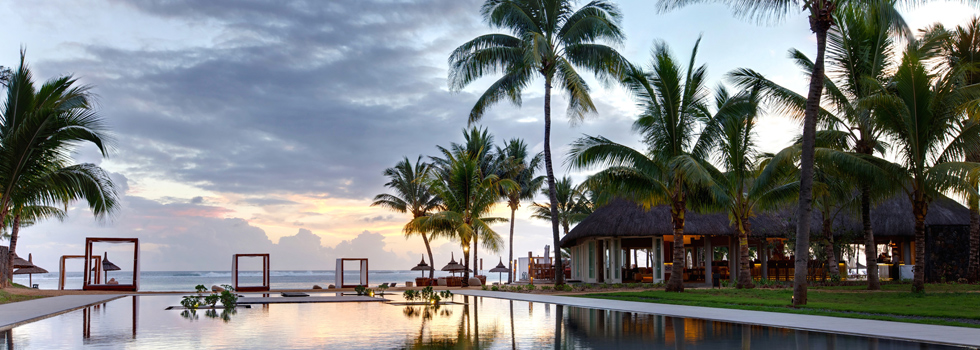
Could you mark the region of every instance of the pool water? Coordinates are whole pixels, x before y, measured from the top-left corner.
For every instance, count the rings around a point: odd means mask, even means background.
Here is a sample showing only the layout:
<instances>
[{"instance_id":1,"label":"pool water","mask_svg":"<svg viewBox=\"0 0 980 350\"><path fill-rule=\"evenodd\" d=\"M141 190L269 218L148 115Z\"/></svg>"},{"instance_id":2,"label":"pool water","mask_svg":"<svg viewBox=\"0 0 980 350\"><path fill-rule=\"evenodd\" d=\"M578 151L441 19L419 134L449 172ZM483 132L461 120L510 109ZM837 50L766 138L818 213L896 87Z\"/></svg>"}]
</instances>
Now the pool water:
<instances>
[{"instance_id":1,"label":"pool water","mask_svg":"<svg viewBox=\"0 0 980 350\"><path fill-rule=\"evenodd\" d=\"M395 305L375 302L253 305L249 308L240 307L232 312L199 310L194 314L165 308L179 305L179 295L126 297L17 327L0 333L0 349L67 349L90 348L189 349L426 349L432 348L503 349L775 349L956 349L948 346L812 332L644 314L456 295L452 300L460 304L435 307ZM387 295L390 300L403 301L399 295Z\"/></svg>"}]
</instances>

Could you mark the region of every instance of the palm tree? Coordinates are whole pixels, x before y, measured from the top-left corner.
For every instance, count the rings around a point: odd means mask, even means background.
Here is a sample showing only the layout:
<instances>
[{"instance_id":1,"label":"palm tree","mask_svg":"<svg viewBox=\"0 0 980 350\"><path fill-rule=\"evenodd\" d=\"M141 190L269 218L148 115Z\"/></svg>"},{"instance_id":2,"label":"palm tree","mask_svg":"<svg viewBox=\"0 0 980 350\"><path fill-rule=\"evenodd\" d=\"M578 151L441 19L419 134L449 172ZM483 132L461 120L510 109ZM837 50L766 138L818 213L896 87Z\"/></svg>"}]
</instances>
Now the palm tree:
<instances>
[{"instance_id":1,"label":"palm tree","mask_svg":"<svg viewBox=\"0 0 980 350\"><path fill-rule=\"evenodd\" d=\"M555 182L550 142L552 89L556 87L565 93L568 100L568 115L572 121L580 120L586 113L596 113L596 108L590 96L590 87L575 69L580 68L591 72L603 79L618 79L629 63L613 48L603 43L621 44L625 37L620 27L621 15L617 6L605 0L594 0L574 11L571 0L486 0L481 10L485 22L492 27L507 30L511 34L488 34L480 36L458 47L450 56L449 86L452 91L459 91L477 79L489 75L503 74L478 99L469 116L470 124L479 121L490 107L501 100L508 99L516 105L521 105L521 94L538 74L544 79L544 157L548 188L553 190ZM557 208L552 207L552 229L555 253L559 257L559 224L557 220ZM563 275L556 274L556 286L564 283ZM556 203L556 195L552 190L549 195L550 203ZM561 259L556 259L556 271L562 271Z\"/></svg>"},{"instance_id":2,"label":"palm tree","mask_svg":"<svg viewBox=\"0 0 980 350\"><path fill-rule=\"evenodd\" d=\"M816 129L825 77L824 64L828 33L837 21L834 17L836 9L845 7L862 8L878 7L885 10L880 13L891 15L895 22L902 22L901 18L894 6L894 0L778 0L768 1L746 0L714 0L728 5L736 16L755 20L761 23L780 21L789 15L801 10L809 13L809 27L816 36L817 49L816 58L810 76L810 81L807 98L805 103L801 163L801 175L796 238L796 254L793 305L805 305L807 301L806 288L807 258L809 254L809 243ZM666 11L692 4L705 2L705 0L660 0L661 11ZM906 1L912 3L916 1Z\"/></svg>"},{"instance_id":3,"label":"palm tree","mask_svg":"<svg viewBox=\"0 0 980 350\"><path fill-rule=\"evenodd\" d=\"M964 79L963 84L967 86L980 83L980 17L975 17L966 25L957 27L951 30L947 31L941 26L931 29L938 33L942 33L950 39L944 44L942 53L946 59L948 67L964 70ZM972 282L980 281L980 196L968 196L968 202L970 210L970 256L967 278ZM967 161L974 162L980 162L980 153L967 154ZM975 113L971 113L970 118L975 119L979 117ZM978 184L974 183L972 187L976 188Z\"/></svg>"},{"instance_id":4,"label":"palm tree","mask_svg":"<svg viewBox=\"0 0 980 350\"><path fill-rule=\"evenodd\" d=\"M816 139L836 139L844 143L844 148L868 156L884 156L885 148L880 140L881 130L873 121L872 110L860 104L862 100L873 93L875 87L886 82L894 65L894 39L896 35L909 37L909 30L902 21L896 19L892 9L882 8L857 9L851 6L836 10L836 24L828 33L828 47L827 58L830 63L828 76L824 81L825 89L833 114L822 110L819 119L828 129L817 132ZM746 69L735 71L731 76L739 86L760 86L768 97L777 101L784 108L800 114L805 108L806 98L766 79L760 74ZM870 210L873 205L872 200L871 182L860 182L855 186L860 188L860 209L865 239L866 264L874 266L878 255L871 223ZM789 54L804 71L812 71L815 65L807 56L794 48ZM877 269L868 269L868 289L873 290L881 289Z\"/></svg>"},{"instance_id":5,"label":"palm tree","mask_svg":"<svg viewBox=\"0 0 980 350\"><path fill-rule=\"evenodd\" d=\"M689 195L699 188L711 185L712 177L709 169L707 149L694 147L700 122L710 118L706 85L706 66L694 66L698 45L694 46L688 66L684 69L674 60L665 43L657 42L653 50L653 63L649 73L632 66L623 82L635 96L643 112L634 123L633 129L641 134L648 148L646 154L600 136L586 136L572 143L570 162L574 167L583 168L605 165L611 166L593 175L589 181L607 193L631 199L647 208L663 204L669 205L673 227L674 257L671 276L666 287L667 291L683 291L684 223L686 210L698 203L689 202Z\"/></svg>"},{"instance_id":6,"label":"palm tree","mask_svg":"<svg viewBox=\"0 0 980 350\"><path fill-rule=\"evenodd\" d=\"M511 210L509 243L508 244L509 254L508 267L513 271L511 264L513 260L513 246L516 210L520 207L522 201L531 200L542 185L545 178L541 176L535 176L535 173L540 166L543 159L543 154L539 153L532 156L528 152L526 144L520 139L511 139L504 144L504 148L497 148L496 153L501 159L501 178L509 179L515 182L519 188L513 191L505 192L508 202L508 206ZM513 282L513 273L508 273L508 284Z\"/></svg>"},{"instance_id":7,"label":"palm tree","mask_svg":"<svg viewBox=\"0 0 980 350\"><path fill-rule=\"evenodd\" d=\"M104 171L92 164L72 165L70 154L80 143L90 143L96 146L105 157L109 151L109 137L101 117L93 110L90 87L78 86L74 77L66 76L50 80L36 88L22 50L20 66L10 77L6 100L0 110L0 188L0 222L7 222L9 214L23 214L23 209L32 206L65 206L74 200L85 199L98 219L105 219L116 206L117 201L112 182ZM11 230L10 245L11 260L16 250L19 224Z\"/></svg>"},{"instance_id":8,"label":"palm tree","mask_svg":"<svg viewBox=\"0 0 980 350\"><path fill-rule=\"evenodd\" d=\"M475 126L468 130L463 129L464 143L460 144L453 142L449 148L437 146L443 157L430 157L441 173L443 178L448 178L448 171L451 167L451 160L454 156L459 159L464 155L476 161L481 174L485 175L494 174L500 174L503 170L502 160L493 151L494 136L489 133L488 129ZM472 240L472 254L474 266L478 266L478 248L482 235L479 230ZM497 193L502 195L507 193L498 189Z\"/></svg>"},{"instance_id":9,"label":"palm tree","mask_svg":"<svg viewBox=\"0 0 980 350\"><path fill-rule=\"evenodd\" d=\"M717 148L716 161L725 167L725 172L714 170L713 205L728 213L731 221L737 232L739 245L738 259L739 265L736 288L755 288L752 280L749 256L748 237L751 233L750 218L755 216L757 209L773 209L779 204L796 197L797 186L786 179L792 171L785 168L769 170L762 176L766 158L756 149L755 138L755 128L759 114L758 91L747 91L731 96L724 87L719 87L715 95L717 113L708 121L704 134L695 147L699 153L704 153L704 148ZM784 165L780 163L770 163L775 166Z\"/></svg>"},{"instance_id":10,"label":"palm tree","mask_svg":"<svg viewBox=\"0 0 980 350\"><path fill-rule=\"evenodd\" d=\"M512 191L516 186L513 180L505 179L501 180L494 173L485 177L481 171L479 160L466 153L448 153L446 160L448 168L442 170L446 177L436 177L429 179L427 184L432 194L442 199L443 204L441 211L414 219L410 224L412 230L432 233L459 241L464 250L465 269L464 274L464 286L469 278L469 246L478 236L484 247L494 251L499 249L503 241L489 225L504 222L506 218L488 217L501 196L499 190Z\"/></svg>"},{"instance_id":11,"label":"palm tree","mask_svg":"<svg viewBox=\"0 0 980 350\"><path fill-rule=\"evenodd\" d=\"M383 174L390 180L384 185L394 190L395 194L384 193L375 196L372 206L380 206L401 213L410 213L413 220L428 215L433 211L439 208L440 199L432 194L427 184L428 179L431 175L431 165L423 162L420 155L414 165L406 157L391 168L387 168ZM430 245L430 232L414 230L410 223L404 226L403 232L407 238L417 235L422 237L430 263L434 266L433 254ZM429 279L433 278L433 270L429 270Z\"/></svg>"},{"instance_id":12,"label":"palm tree","mask_svg":"<svg viewBox=\"0 0 980 350\"><path fill-rule=\"evenodd\" d=\"M931 73L925 62L934 59L945 35L926 35L922 41L912 40L904 52L899 66L888 85L880 87L878 93L869 99L876 110L877 120L888 137L892 140L899 162L890 166L889 173L899 178L895 181L904 184L904 190L911 200L915 222L915 265L912 291L924 292L925 248L925 219L932 200L948 190L977 196L976 188L971 186L965 178L980 168L980 164L960 161L967 155L980 152L980 121L964 118L980 97L980 85L962 86L965 71L961 68L950 69L941 73Z\"/></svg>"},{"instance_id":13,"label":"palm tree","mask_svg":"<svg viewBox=\"0 0 980 350\"><path fill-rule=\"evenodd\" d=\"M563 230L563 236L568 234L570 230L570 226L579 222L584 218L577 216L579 200L580 195L572 182L570 177L566 176L556 182L556 194L557 204L554 206L557 208L558 220ZM543 203L532 203L532 218L550 221L552 221L551 210L551 203ZM541 192L546 195L550 192L544 188Z\"/></svg>"}]
</instances>

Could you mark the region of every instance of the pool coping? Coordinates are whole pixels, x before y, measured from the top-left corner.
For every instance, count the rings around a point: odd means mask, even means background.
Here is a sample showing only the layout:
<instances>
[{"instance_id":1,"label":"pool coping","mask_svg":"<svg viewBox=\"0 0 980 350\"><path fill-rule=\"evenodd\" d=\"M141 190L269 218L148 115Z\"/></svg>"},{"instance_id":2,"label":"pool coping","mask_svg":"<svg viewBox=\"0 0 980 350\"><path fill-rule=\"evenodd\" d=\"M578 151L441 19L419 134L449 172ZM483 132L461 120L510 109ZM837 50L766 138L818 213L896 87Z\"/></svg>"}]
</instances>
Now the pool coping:
<instances>
[{"instance_id":1,"label":"pool coping","mask_svg":"<svg viewBox=\"0 0 980 350\"><path fill-rule=\"evenodd\" d=\"M73 311L89 306L103 303L124 297L129 294L99 294L83 295L68 295L48 297L3 304L0 304L0 331L5 331L26 324Z\"/></svg>"},{"instance_id":2,"label":"pool coping","mask_svg":"<svg viewBox=\"0 0 980 350\"><path fill-rule=\"evenodd\" d=\"M454 294L534 302L548 303L587 308L643 313L755 325L879 338L957 346L980 347L980 329L972 328L850 318L757 311L668 304L561 296L475 290L458 290Z\"/></svg>"}]
</instances>

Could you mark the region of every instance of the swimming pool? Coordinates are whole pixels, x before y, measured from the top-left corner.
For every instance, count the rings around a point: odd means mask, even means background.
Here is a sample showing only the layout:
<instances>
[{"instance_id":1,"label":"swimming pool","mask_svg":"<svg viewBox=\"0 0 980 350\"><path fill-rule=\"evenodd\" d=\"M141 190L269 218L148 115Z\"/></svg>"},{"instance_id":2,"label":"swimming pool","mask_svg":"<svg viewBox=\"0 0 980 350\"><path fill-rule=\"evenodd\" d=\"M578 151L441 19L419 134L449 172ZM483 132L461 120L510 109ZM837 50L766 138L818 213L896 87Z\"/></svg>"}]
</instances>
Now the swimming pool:
<instances>
[{"instance_id":1,"label":"swimming pool","mask_svg":"<svg viewBox=\"0 0 980 350\"><path fill-rule=\"evenodd\" d=\"M877 349L961 349L948 346L794 330L683 318L459 295L452 297L459 304L436 307L395 305L375 302L253 305L249 308L239 307L232 313L198 310L195 315L165 308L179 305L179 295L126 297L13 328L0 334L0 348L29 349L129 348L164 349L206 348L211 349L270 348L383 349L455 348L492 349L634 349ZM388 300L403 301L400 295L387 295Z\"/></svg>"}]
</instances>

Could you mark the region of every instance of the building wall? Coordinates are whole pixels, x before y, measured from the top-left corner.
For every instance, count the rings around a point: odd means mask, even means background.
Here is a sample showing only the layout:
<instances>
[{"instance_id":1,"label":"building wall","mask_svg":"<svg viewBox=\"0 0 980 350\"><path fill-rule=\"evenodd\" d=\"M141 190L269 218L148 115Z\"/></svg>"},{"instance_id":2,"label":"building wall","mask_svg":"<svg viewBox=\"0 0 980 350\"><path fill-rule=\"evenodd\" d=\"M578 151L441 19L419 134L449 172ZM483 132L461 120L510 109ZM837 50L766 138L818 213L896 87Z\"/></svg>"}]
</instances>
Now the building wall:
<instances>
[{"instance_id":1,"label":"building wall","mask_svg":"<svg viewBox=\"0 0 980 350\"><path fill-rule=\"evenodd\" d=\"M925 278L927 282L940 282L944 280L948 282L956 281L961 278L966 278L969 264L969 225L931 225L926 228L925 267Z\"/></svg>"}]
</instances>

